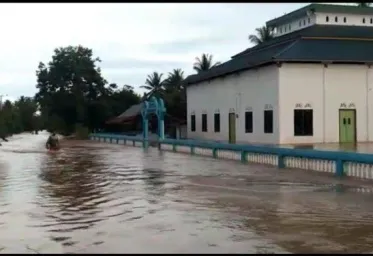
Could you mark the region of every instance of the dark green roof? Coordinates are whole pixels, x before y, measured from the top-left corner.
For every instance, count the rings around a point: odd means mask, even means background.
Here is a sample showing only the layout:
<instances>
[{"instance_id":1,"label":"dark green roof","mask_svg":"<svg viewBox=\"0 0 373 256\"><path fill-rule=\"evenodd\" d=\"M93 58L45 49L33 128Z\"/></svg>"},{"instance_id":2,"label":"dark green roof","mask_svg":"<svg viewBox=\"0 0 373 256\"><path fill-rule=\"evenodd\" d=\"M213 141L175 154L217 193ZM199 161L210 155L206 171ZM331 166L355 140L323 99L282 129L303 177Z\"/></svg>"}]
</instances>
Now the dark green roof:
<instances>
[{"instance_id":1,"label":"dark green roof","mask_svg":"<svg viewBox=\"0 0 373 256\"><path fill-rule=\"evenodd\" d=\"M283 37L272 40L268 43L259 45L245 51L226 62L207 71L194 75L188 76L185 81L185 84L193 84L245 70L267 64L279 62L328 62L351 63L373 63L373 28L365 27L352 27L356 34L351 36L351 27L335 26L313 26L299 33L295 36ZM366 34L369 30L371 36L361 40L358 35Z\"/></svg>"},{"instance_id":2,"label":"dark green roof","mask_svg":"<svg viewBox=\"0 0 373 256\"><path fill-rule=\"evenodd\" d=\"M351 63L373 63L373 41L340 40L330 39L299 39L289 48L274 56L277 61L284 62L294 61L299 62L318 62Z\"/></svg>"},{"instance_id":3,"label":"dark green roof","mask_svg":"<svg viewBox=\"0 0 373 256\"><path fill-rule=\"evenodd\" d=\"M360 14L373 15L373 7L361 7L354 5L343 5L321 4L311 4L299 9L277 18L271 20L265 23L267 26L271 27L283 24L295 19L301 18L307 15L307 11L315 12L319 12L351 14Z\"/></svg>"},{"instance_id":4,"label":"dark green roof","mask_svg":"<svg viewBox=\"0 0 373 256\"><path fill-rule=\"evenodd\" d=\"M263 47L281 42L288 40L292 40L296 38L303 37L325 37L348 38L354 38L373 39L373 27L361 26L352 26L330 25L314 25L309 27L286 34L282 36L276 37L269 41L253 47L247 49L231 57L234 58Z\"/></svg>"}]
</instances>

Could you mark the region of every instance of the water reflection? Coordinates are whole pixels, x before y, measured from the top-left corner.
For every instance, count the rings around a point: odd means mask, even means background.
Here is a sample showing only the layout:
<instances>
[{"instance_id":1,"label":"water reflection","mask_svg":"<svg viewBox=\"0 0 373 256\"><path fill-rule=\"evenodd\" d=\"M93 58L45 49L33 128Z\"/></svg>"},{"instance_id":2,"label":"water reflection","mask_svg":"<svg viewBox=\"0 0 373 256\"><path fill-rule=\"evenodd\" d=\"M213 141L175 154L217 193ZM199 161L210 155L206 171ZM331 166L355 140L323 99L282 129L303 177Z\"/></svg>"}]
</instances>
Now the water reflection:
<instances>
[{"instance_id":1,"label":"water reflection","mask_svg":"<svg viewBox=\"0 0 373 256\"><path fill-rule=\"evenodd\" d=\"M263 187L256 184L250 184L254 187L244 195L233 190L223 196L219 193L204 194L205 199L209 197L209 201L204 201L202 205L232 213L226 223L230 223L231 228L245 230L254 230L256 234L271 240L289 252L298 253L344 253L348 252L363 253L372 251L373 231L373 198L369 195L360 194L357 199L356 193L348 193L351 187L340 184L336 186L331 186L328 190L316 188L315 190L295 193L291 191L306 185L293 183L285 185L279 184L275 185L281 190L272 189L267 187L266 193L255 193ZM257 248L259 252L266 253L269 248L261 245ZM234 239L248 239L244 235ZM190 195L189 191L185 192Z\"/></svg>"},{"instance_id":2,"label":"water reflection","mask_svg":"<svg viewBox=\"0 0 373 256\"><path fill-rule=\"evenodd\" d=\"M61 242L65 245L73 245L74 241L67 241L72 237L60 235L64 233L70 233L75 230L83 230L91 228L98 222L103 219L96 215L104 209L99 209L100 204L107 202L105 191L102 189L104 181L100 180L98 157L93 152L80 147L70 147L57 153L47 154L44 159L39 176L44 182L40 187L40 196L42 199L39 203L41 207L45 209L45 218L44 223L39 227L46 227L48 231L57 234L50 239Z\"/></svg>"},{"instance_id":3,"label":"water reflection","mask_svg":"<svg viewBox=\"0 0 373 256\"><path fill-rule=\"evenodd\" d=\"M164 157L163 152L159 151L157 152L159 153L154 155L155 148L149 148L144 151L144 168L142 171L144 175L145 179L145 189L149 195L149 202L153 203L157 202L158 197L164 196L167 191L165 187L166 182L165 180L166 176L165 171L161 168L163 168L162 160ZM154 161L156 157L158 161Z\"/></svg>"}]
</instances>

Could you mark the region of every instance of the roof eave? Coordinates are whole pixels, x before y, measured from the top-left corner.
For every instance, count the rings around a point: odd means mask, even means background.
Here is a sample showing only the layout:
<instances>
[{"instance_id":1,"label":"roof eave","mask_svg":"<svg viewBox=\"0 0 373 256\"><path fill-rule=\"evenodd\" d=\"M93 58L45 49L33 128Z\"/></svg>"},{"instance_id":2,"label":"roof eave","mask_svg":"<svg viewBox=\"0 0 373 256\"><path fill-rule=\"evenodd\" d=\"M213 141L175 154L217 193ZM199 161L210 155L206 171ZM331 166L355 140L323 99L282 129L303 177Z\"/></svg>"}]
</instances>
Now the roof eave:
<instances>
[{"instance_id":1,"label":"roof eave","mask_svg":"<svg viewBox=\"0 0 373 256\"><path fill-rule=\"evenodd\" d=\"M237 73L248 70L264 66L276 63L279 61L272 59L271 60L263 62L256 64L254 64L251 66L243 68L230 72L225 73L221 75L205 78L190 82L185 85L187 86L194 85L200 83L211 80L223 77Z\"/></svg>"},{"instance_id":2,"label":"roof eave","mask_svg":"<svg viewBox=\"0 0 373 256\"><path fill-rule=\"evenodd\" d=\"M313 63L332 64L355 64L368 65L372 65L373 63L373 61L365 60L340 60L316 59L276 59L276 62L287 63Z\"/></svg>"},{"instance_id":3,"label":"roof eave","mask_svg":"<svg viewBox=\"0 0 373 256\"><path fill-rule=\"evenodd\" d=\"M309 4L299 9L284 15L274 19L270 20L266 22L266 26L269 27L275 26L282 23L286 22L286 21L302 17L306 14L309 9L313 8L314 4Z\"/></svg>"}]
</instances>

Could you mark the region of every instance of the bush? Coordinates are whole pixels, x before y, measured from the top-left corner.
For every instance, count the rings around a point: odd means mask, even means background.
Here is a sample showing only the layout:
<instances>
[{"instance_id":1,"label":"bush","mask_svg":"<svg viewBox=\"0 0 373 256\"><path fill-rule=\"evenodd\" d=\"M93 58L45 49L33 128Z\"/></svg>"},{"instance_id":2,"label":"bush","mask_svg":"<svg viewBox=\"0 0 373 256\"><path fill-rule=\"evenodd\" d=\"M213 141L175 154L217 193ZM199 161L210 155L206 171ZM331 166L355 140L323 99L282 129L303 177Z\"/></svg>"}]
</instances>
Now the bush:
<instances>
[{"instance_id":1,"label":"bush","mask_svg":"<svg viewBox=\"0 0 373 256\"><path fill-rule=\"evenodd\" d=\"M75 138L78 139L88 139L89 137L90 132L88 128L89 127L86 127L81 124L76 124L75 127Z\"/></svg>"}]
</instances>

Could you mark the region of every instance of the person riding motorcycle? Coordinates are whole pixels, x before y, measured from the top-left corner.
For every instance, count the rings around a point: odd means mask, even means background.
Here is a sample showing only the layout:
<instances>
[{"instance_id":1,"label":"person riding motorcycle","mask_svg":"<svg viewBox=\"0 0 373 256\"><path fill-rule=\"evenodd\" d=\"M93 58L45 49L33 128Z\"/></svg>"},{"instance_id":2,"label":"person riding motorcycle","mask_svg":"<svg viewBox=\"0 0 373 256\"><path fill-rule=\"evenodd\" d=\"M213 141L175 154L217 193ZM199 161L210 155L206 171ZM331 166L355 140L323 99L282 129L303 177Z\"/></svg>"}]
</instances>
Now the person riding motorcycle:
<instances>
[{"instance_id":1,"label":"person riding motorcycle","mask_svg":"<svg viewBox=\"0 0 373 256\"><path fill-rule=\"evenodd\" d=\"M50 135L46 143L46 148L50 150L58 150L60 147L59 140L56 134L56 133L53 132L52 135Z\"/></svg>"}]
</instances>

